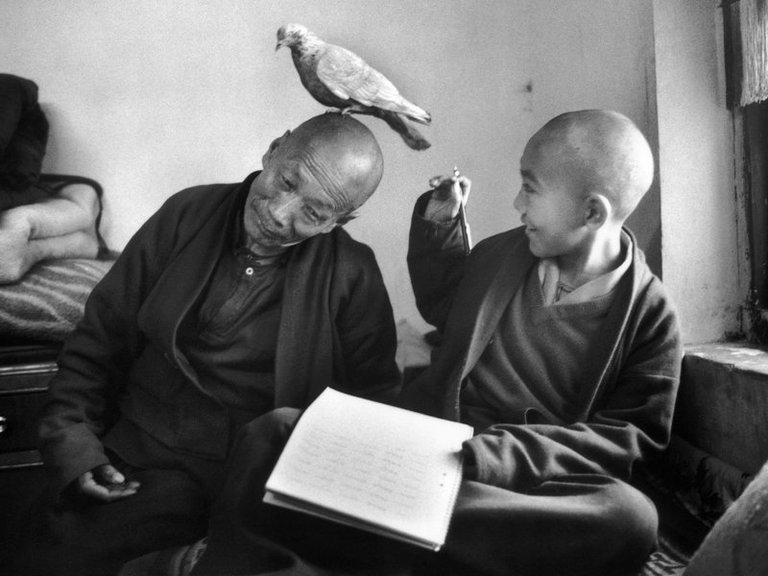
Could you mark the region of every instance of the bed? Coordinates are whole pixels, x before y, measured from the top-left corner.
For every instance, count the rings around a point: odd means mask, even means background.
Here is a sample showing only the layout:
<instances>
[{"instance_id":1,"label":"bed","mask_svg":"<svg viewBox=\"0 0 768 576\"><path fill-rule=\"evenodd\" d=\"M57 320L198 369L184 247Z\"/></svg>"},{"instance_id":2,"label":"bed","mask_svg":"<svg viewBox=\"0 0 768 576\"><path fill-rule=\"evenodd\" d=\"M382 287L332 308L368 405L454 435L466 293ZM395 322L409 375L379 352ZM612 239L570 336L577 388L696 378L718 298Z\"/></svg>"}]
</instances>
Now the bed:
<instances>
[{"instance_id":1,"label":"bed","mask_svg":"<svg viewBox=\"0 0 768 576\"><path fill-rule=\"evenodd\" d=\"M99 235L100 249L97 258L58 259L39 262L18 282L0 285L0 511L0 542L5 541L5 530L11 529L14 516L28 504L43 484L42 464L36 448L36 427L37 415L43 401L48 382L57 370L56 360L61 345L82 317L85 303L91 291L113 264L116 254L110 251ZM83 184L93 187L101 203L102 188L96 181L78 176L44 174L40 180L55 190L70 184Z\"/></svg>"}]
</instances>

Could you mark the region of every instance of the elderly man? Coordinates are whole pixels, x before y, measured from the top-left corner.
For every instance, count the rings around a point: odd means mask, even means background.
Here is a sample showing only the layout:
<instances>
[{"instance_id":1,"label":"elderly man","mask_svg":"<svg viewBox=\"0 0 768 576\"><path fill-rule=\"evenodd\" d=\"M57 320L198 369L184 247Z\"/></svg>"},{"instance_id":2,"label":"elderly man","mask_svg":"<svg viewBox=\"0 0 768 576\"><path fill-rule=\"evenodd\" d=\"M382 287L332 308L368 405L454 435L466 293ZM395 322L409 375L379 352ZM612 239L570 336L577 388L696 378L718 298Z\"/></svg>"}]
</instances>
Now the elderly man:
<instances>
[{"instance_id":1,"label":"elderly man","mask_svg":"<svg viewBox=\"0 0 768 576\"><path fill-rule=\"evenodd\" d=\"M382 154L372 134L358 120L332 113L313 118L274 141L263 158L263 169L238 184L197 186L176 194L141 228L88 301L82 323L65 345L40 424L40 447L50 477L51 498L44 527L49 546L36 541L33 554L21 554L22 564L46 564L49 568L28 569L28 573L115 574L126 560L156 549L193 542L205 534L212 500L222 489L239 429L281 407L303 408L327 386L385 401L395 396L400 379L395 360L396 338L391 306L371 249L353 240L341 227L376 189L382 174Z\"/></svg>"}]
</instances>

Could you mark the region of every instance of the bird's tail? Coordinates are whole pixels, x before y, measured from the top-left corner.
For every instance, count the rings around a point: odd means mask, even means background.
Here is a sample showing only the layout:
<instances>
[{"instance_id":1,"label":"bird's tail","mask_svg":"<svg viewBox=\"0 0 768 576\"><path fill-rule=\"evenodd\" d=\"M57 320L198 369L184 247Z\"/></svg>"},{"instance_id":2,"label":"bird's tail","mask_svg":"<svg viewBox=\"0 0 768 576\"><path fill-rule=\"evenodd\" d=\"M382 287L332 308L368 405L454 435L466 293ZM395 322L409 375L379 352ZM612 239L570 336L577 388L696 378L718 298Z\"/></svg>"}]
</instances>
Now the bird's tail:
<instances>
[{"instance_id":1,"label":"bird's tail","mask_svg":"<svg viewBox=\"0 0 768 576\"><path fill-rule=\"evenodd\" d=\"M431 124L431 116L428 112L404 98L401 98L397 105L398 107L397 111L414 121L426 125Z\"/></svg>"},{"instance_id":2,"label":"bird's tail","mask_svg":"<svg viewBox=\"0 0 768 576\"><path fill-rule=\"evenodd\" d=\"M395 112L375 108L371 108L369 113L383 120L394 130L399 133L402 138L409 147L415 150L427 150L431 145L414 126L411 126L402 115Z\"/></svg>"}]
</instances>

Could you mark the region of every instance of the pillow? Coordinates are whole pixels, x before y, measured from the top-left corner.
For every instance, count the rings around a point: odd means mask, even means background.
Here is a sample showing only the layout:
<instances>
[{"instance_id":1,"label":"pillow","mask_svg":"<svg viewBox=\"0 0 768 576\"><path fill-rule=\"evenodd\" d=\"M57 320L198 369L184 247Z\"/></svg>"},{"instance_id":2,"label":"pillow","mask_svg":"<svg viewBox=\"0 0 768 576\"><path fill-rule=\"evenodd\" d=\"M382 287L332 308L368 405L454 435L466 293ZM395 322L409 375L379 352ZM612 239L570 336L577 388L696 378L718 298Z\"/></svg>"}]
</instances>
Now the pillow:
<instances>
[{"instance_id":1,"label":"pillow","mask_svg":"<svg viewBox=\"0 0 768 576\"><path fill-rule=\"evenodd\" d=\"M16 341L62 342L82 317L86 300L92 290L115 262L111 260L84 259L60 259L44 261L37 264L18 282L0 286L0 333L3 344L10 344Z\"/></svg>"}]
</instances>

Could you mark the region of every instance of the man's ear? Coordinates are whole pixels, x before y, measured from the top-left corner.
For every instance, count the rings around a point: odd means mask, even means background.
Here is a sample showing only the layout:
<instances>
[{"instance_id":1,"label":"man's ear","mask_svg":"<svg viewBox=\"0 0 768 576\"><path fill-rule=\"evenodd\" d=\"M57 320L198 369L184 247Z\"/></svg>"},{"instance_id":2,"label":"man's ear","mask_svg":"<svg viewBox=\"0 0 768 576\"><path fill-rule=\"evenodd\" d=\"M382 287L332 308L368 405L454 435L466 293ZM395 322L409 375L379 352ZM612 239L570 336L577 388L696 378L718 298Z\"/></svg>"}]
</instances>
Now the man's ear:
<instances>
[{"instance_id":1,"label":"man's ear","mask_svg":"<svg viewBox=\"0 0 768 576\"><path fill-rule=\"evenodd\" d=\"M354 210L350 212L339 217L336 221L336 225L342 226L347 223L354 219L359 215Z\"/></svg>"},{"instance_id":2,"label":"man's ear","mask_svg":"<svg viewBox=\"0 0 768 576\"><path fill-rule=\"evenodd\" d=\"M354 209L336 218L336 220L320 233L328 233L337 227L342 226L354 219L357 218L358 214Z\"/></svg>"},{"instance_id":3,"label":"man's ear","mask_svg":"<svg viewBox=\"0 0 768 576\"><path fill-rule=\"evenodd\" d=\"M605 195L597 193L592 193L586 198L585 217L585 224L595 229L602 227L611 218L613 211L612 205Z\"/></svg>"},{"instance_id":4,"label":"man's ear","mask_svg":"<svg viewBox=\"0 0 768 576\"><path fill-rule=\"evenodd\" d=\"M331 232L337 227L341 225L338 221L330 223L324 228L317 234L326 234Z\"/></svg>"},{"instance_id":5,"label":"man's ear","mask_svg":"<svg viewBox=\"0 0 768 576\"><path fill-rule=\"evenodd\" d=\"M288 129L283 135L273 140L268 149L265 153L262 158L262 168L267 168L267 166L276 149L286 140L291 133Z\"/></svg>"}]
</instances>

